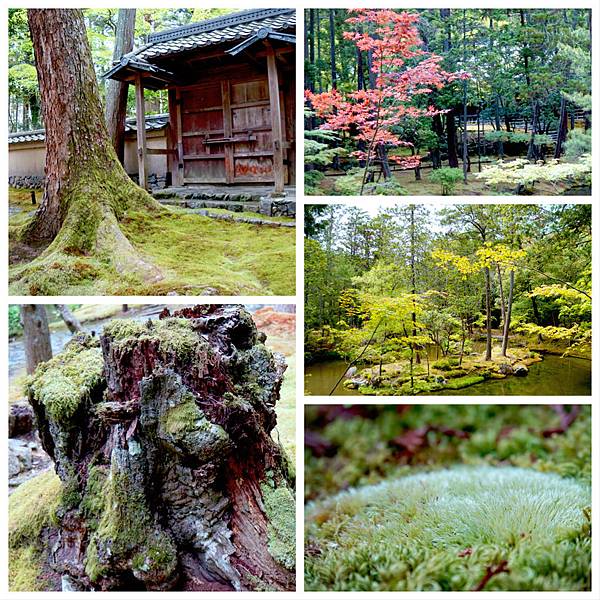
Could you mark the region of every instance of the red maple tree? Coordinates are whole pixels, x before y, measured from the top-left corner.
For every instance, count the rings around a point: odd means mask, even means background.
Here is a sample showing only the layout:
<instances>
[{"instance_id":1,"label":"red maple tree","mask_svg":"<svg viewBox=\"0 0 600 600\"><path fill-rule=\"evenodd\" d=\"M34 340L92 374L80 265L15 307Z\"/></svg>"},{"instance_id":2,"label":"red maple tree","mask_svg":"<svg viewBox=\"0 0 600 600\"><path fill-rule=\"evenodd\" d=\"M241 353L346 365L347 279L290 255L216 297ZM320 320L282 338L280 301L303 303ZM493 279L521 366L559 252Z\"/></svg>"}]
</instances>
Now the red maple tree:
<instances>
[{"instance_id":1,"label":"red maple tree","mask_svg":"<svg viewBox=\"0 0 600 600\"><path fill-rule=\"evenodd\" d=\"M356 30L343 32L344 38L353 41L359 50L373 54L370 69L375 81L374 89L343 93L335 89L316 94L306 89L305 97L318 117L325 120L320 129L348 132L357 142L360 149L351 154L366 163L360 193L362 194L370 167L385 147L413 146L410 142L403 140L392 130L407 117L430 117L445 112L430 105L426 108L418 107L414 103L416 97L430 94L434 89L440 89L453 80L470 77L466 72L450 73L440 67L443 57L426 51L422 48L423 44L416 26L420 15L407 12L396 12L390 9L350 9L354 15L345 21ZM421 156L408 156L391 156L388 158L405 168L419 167Z\"/></svg>"}]
</instances>

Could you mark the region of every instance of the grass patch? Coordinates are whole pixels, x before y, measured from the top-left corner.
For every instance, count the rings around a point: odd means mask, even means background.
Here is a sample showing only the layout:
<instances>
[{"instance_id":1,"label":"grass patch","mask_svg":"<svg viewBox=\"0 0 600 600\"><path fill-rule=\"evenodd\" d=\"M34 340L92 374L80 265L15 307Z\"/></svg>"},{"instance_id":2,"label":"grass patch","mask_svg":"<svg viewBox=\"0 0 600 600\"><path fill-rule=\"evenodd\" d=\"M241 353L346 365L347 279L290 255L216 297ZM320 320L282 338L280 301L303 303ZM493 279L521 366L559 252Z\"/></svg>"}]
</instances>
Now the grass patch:
<instances>
[{"instance_id":1,"label":"grass patch","mask_svg":"<svg viewBox=\"0 0 600 600\"><path fill-rule=\"evenodd\" d=\"M266 344L270 349L284 354L288 367L284 374L280 399L276 405L277 425L272 434L273 438L281 443L286 451L291 462L295 465L296 449L296 365L295 340L293 335L288 338L268 335Z\"/></svg>"}]
</instances>

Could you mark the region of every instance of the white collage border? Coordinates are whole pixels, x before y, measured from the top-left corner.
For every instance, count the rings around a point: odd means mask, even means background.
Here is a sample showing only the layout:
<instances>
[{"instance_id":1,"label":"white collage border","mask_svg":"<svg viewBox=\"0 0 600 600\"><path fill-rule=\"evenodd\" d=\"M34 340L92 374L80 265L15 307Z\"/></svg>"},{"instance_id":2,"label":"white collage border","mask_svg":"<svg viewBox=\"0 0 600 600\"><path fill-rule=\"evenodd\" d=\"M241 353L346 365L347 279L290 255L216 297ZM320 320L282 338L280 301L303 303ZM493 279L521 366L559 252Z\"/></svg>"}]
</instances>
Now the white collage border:
<instances>
[{"instance_id":1,"label":"white collage border","mask_svg":"<svg viewBox=\"0 0 600 600\"><path fill-rule=\"evenodd\" d=\"M8 396L8 304L18 304L32 301L43 304L64 303L118 304L163 303L266 303L296 304L296 333L297 375L296 380L297 550L297 592L219 592L218 598L267 597L271 599L333 597L364 598L366 592L303 592L303 448L304 404L341 403L345 397L304 397L303 352L304 275L303 270L303 155L299 150L296 160L298 208L296 222L296 296L199 296L177 297L151 296L106 297L102 296L48 297L8 296L7 267L0 282L0 293L4 314L0 327L0 359L5 375L4 393ZM592 87L593 113L599 114L600 72L600 4L591 0L500 1L449 0L364 2L299 0L295 2L267 0L223 0L222 5L238 9L288 7L297 9L297 40L304 39L303 10L310 8L345 8L362 6L380 8L592 8L593 78ZM592 404L592 530L596 532L592 539L592 592L370 592L370 598L423 598L430 600L453 598L503 598L536 600L546 598L561 600L579 599L600 600L600 408L593 392L599 386L593 384L599 369L592 368L592 397L570 398L573 402ZM96 8L136 7L165 8L165 2L131 0L81 2L44 0L9 0L3 9L0 39L3 56L8 56L7 24L7 8L53 8L92 6ZM62 592L8 593L8 540L7 529L8 495L3 493L0 497L0 597L43 598L65 598ZM394 199L394 203L440 204L445 203L509 204L515 201L509 197L475 197L407 196ZM597 262L600 258L600 233L598 229L597 208L592 211L593 234L593 357L598 356L600 344L594 325L598 316L598 297L600 290ZM401 402L417 404L490 404L500 402L496 396L447 397L419 396L418 401L403 397ZM184 592L106 592L110 597L136 600L157 594L162 598L206 597L210 593ZM300 133L303 129L303 52L301 46L297 52L297 145L301 144ZM7 188L2 188L3 208L0 219L2 265L8 265L8 199ZM393 201L389 199L381 200L335 197L308 197L306 204L341 203L358 206L375 201L381 206ZM504 404L553 404L557 398L550 396L513 396L501 398ZM218 3L173 0L168 7L191 8L202 5L210 7ZM392 397L371 399L352 396L352 403L393 403L400 400ZM592 144L592 153L597 165L600 154L600 130L598 125ZM0 435L8 439L7 401L3 405ZM528 203L558 203L555 196L527 197ZM8 480L7 445L0 466L0 476L4 482ZM597 192L593 197L569 198L569 203L597 203L600 197ZM0 100L2 114L8 114L8 96L6 82ZM1 147L6 180L8 176L8 149L6 144ZM0 81L7 82L7 59L0 64ZM2 119L2 135L7 138L7 119ZM88 598L88 593L74 593L66 597ZM594 179L599 171L595 168Z\"/></svg>"}]
</instances>

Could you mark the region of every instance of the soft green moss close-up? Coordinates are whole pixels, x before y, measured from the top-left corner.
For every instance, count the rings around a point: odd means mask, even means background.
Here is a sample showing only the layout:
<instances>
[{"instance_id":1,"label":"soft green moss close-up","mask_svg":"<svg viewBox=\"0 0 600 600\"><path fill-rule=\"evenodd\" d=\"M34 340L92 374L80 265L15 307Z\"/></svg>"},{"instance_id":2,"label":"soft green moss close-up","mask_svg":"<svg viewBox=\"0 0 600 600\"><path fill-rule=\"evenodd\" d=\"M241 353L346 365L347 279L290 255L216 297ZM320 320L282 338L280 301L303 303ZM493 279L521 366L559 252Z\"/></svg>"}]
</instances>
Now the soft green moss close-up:
<instances>
[{"instance_id":1,"label":"soft green moss close-up","mask_svg":"<svg viewBox=\"0 0 600 600\"><path fill-rule=\"evenodd\" d=\"M87 337L82 337L69 343L61 353L45 363L39 366L30 382L30 388L37 401L44 405L48 414L56 421L68 421L75 413L79 407L81 402L101 380L104 366L102 354L98 341Z\"/></svg>"},{"instance_id":2,"label":"soft green moss close-up","mask_svg":"<svg viewBox=\"0 0 600 600\"><path fill-rule=\"evenodd\" d=\"M307 590L406 591L435 590L590 590L591 540L590 436L590 407L577 407L577 418L567 427L562 419L548 406L430 406L307 407L308 439L314 435L305 452L306 518L305 559L305 585Z\"/></svg>"}]
</instances>

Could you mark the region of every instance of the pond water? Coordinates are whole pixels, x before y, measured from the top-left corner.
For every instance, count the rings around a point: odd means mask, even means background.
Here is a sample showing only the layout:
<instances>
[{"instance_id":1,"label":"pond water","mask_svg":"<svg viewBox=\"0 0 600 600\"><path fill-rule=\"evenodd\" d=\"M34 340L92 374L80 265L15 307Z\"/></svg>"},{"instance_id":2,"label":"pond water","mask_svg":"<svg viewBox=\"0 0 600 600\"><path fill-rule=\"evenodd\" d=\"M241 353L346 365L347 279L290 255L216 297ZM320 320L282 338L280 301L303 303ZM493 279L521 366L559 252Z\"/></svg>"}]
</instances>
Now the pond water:
<instances>
[{"instance_id":1,"label":"pond water","mask_svg":"<svg viewBox=\"0 0 600 600\"><path fill-rule=\"evenodd\" d=\"M544 355L544 361L529 366L529 374L525 377L510 377L500 380L490 380L459 390L447 390L436 392L431 395L456 395L460 396L487 395L512 395L587 396L591 395L591 361L572 357L561 358L555 355ZM305 366L305 392L309 395L328 395L346 367L345 361L337 360ZM340 384L333 395L340 396L351 396L362 395L356 390L348 390Z\"/></svg>"}]
</instances>

